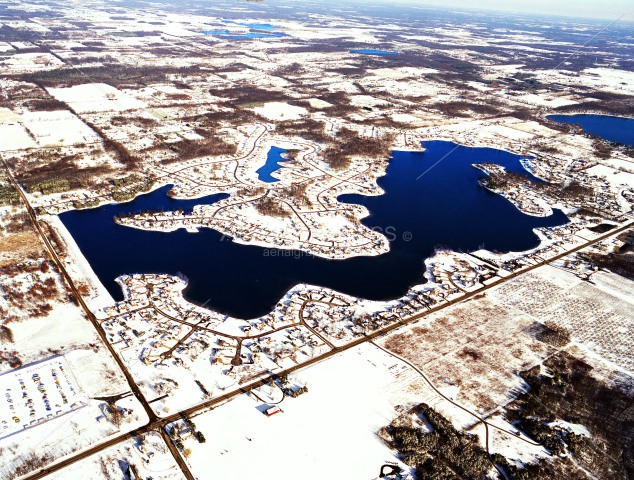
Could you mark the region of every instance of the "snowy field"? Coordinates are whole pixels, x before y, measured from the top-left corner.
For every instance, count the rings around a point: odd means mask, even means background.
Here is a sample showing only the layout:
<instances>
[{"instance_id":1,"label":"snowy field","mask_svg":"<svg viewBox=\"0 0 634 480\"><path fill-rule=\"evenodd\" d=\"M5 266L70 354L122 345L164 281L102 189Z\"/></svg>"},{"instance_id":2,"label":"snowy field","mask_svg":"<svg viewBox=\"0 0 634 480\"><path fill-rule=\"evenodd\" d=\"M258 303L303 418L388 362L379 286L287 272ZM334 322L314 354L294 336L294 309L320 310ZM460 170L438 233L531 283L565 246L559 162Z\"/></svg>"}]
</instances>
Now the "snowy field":
<instances>
[{"instance_id":1,"label":"snowy field","mask_svg":"<svg viewBox=\"0 0 634 480\"><path fill-rule=\"evenodd\" d=\"M82 407L84 398L66 361L63 356L57 356L47 360L18 369L7 372L0 376L0 389L4 394L5 398L0 409L0 438L11 435L21 430L32 427Z\"/></svg>"},{"instance_id":2,"label":"snowy field","mask_svg":"<svg viewBox=\"0 0 634 480\"><path fill-rule=\"evenodd\" d=\"M159 434L153 432L124 442L78 462L47 478L51 480L107 480L123 478L166 480L180 480L185 478Z\"/></svg>"},{"instance_id":3,"label":"snowy field","mask_svg":"<svg viewBox=\"0 0 634 480\"><path fill-rule=\"evenodd\" d=\"M37 143L29 136L27 131L22 125L15 123L11 124L0 124L0 139L3 139L0 143L0 151L10 151L38 147Z\"/></svg>"},{"instance_id":4,"label":"snowy field","mask_svg":"<svg viewBox=\"0 0 634 480\"><path fill-rule=\"evenodd\" d=\"M114 299L103 285L82 253L72 236L57 215L49 219L49 222L61 236L69 253L69 258L66 259L66 268L74 278L87 279L92 291L90 296L84 296L84 299L93 310L99 310L107 306L115 303Z\"/></svg>"},{"instance_id":5,"label":"snowy field","mask_svg":"<svg viewBox=\"0 0 634 480\"><path fill-rule=\"evenodd\" d=\"M48 92L57 99L70 105L74 111L80 114L94 112L117 111L123 111L144 108L145 103L132 97L112 86L100 83L86 84L65 88L49 88Z\"/></svg>"},{"instance_id":6,"label":"snowy field","mask_svg":"<svg viewBox=\"0 0 634 480\"><path fill-rule=\"evenodd\" d=\"M100 139L95 132L70 111L66 110L48 111L26 112L20 116L9 112L0 112L0 137L2 141L0 145L0 151L8 151L45 146L66 146L94 142Z\"/></svg>"},{"instance_id":7,"label":"snowy field","mask_svg":"<svg viewBox=\"0 0 634 480\"><path fill-rule=\"evenodd\" d=\"M71 112L66 110L52 111L28 112L22 115L22 119L23 123L36 139L40 146L51 146L55 145L68 146L79 143L94 142L99 139L96 133Z\"/></svg>"},{"instance_id":8,"label":"snowy field","mask_svg":"<svg viewBox=\"0 0 634 480\"><path fill-rule=\"evenodd\" d=\"M391 358L370 345L362 345L299 372L297 382L306 385L309 391L297 398L286 398L279 405L283 412L268 418L263 412L270 406L248 395L243 395L214 410L193 418L197 429L205 434L207 441L202 445L192 438L186 440L183 447L192 450L187 459L195 476L199 479L224 478L301 479L369 479L378 477L380 466L387 462L400 463L394 454L377 436L376 432L396 415L390 392L394 379L389 369L393 362ZM213 474L208 469L213 464Z\"/></svg>"},{"instance_id":9,"label":"snowy field","mask_svg":"<svg viewBox=\"0 0 634 480\"><path fill-rule=\"evenodd\" d=\"M20 117L7 108L0 108L0 125L7 123L14 123L18 121L19 121Z\"/></svg>"},{"instance_id":10,"label":"snowy field","mask_svg":"<svg viewBox=\"0 0 634 480\"><path fill-rule=\"evenodd\" d=\"M518 100L523 102L532 104L534 105L547 107L551 108L555 108L563 106L572 105L578 103L577 101L568 97L563 96L557 97L540 94L528 94L521 96L517 97Z\"/></svg>"},{"instance_id":11,"label":"snowy field","mask_svg":"<svg viewBox=\"0 0 634 480\"><path fill-rule=\"evenodd\" d=\"M308 113L306 109L302 107L294 106L281 102L270 102L253 109L256 113L265 117L270 120L296 120L304 116Z\"/></svg>"},{"instance_id":12,"label":"snowy field","mask_svg":"<svg viewBox=\"0 0 634 480\"><path fill-rule=\"evenodd\" d=\"M51 54L47 53L19 53L10 56L0 61L0 68L4 70L10 70L15 72L53 69L63 64L62 61Z\"/></svg>"}]
</instances>

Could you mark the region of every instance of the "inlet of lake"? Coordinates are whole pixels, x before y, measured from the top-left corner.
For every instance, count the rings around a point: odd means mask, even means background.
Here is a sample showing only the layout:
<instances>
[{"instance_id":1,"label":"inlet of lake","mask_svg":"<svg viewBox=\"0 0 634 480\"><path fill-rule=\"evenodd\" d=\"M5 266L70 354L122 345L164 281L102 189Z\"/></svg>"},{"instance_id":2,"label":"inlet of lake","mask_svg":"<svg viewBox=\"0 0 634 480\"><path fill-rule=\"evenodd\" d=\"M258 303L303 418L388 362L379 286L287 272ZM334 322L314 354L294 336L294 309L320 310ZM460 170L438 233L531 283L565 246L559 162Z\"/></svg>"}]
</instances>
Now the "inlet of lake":
<instances>
[{"instance_id":1,"label":"inlet of lake","mask_svg":"<svg viewBox=\"0 0 634 480\"><path fill-rule=\"evenodd\" d=\"M264 165L256 171L259 180L268 183L274 183L280 180L271 175L271 174L281 169L283 162L288 160L281 156L286 152L286 150L278 147L271 147L267 155L267 159Z\"/></svg>"},{"instance_id":2,"label":"inlet of lake","mask_svg":"<svg viewBox=\"0 0 634 480\"><path fill-rule=\"evenodd\" d=\"M379 256L358 257L346 260L327 260L291 250L268 249L234 243L215 230L203 228L197 233L189 233L183 229L170 233L144 231L114 224L113 216L143 210L190 210L196 204L210 204L228 195L219 194L196 200L174 200L165 195L170 187L164 187L127 203L107 205L92 209L67 212L59 215L98 277L115 299L122 300L121 290L114 280L119 274L152 273L185 274L190 281L184 295L188 300L239 318L249 318L266 314L291 287L299 283L318 285L363 298L377 300L393 299L405 294L410 286L424 282L424 261L438 245L468 252L482 247L503 252L529 250L540 243L532 228L561 225L569 221L564 213L556 209L551 216L542 218L525 215L503 197L490 192L477 183L485 175L471 164L490 162L502 165L511 171L528 174L520 163L521 157L501 150L460 146L450 142L432 141L424 143L425 152L394 152L385 176L377 181L385 192L382 196L342 195L340 201L365 205L371 213L362 223L384 233L390 242L390 252Z\"/></svg>"},{"instance_id":3,"label":"inlet of lake","mask_svg":"<svg viewBox=\"0 0 634 480\"><path fill-rule=\"evenodd\" d=\"M634 119L630 118L604 115L586 114L577 114L575 115L551 115L547 116L548 119L563 123L578 125L586 132L612 142L634 147Z\"/></svg>"}]
</instances>

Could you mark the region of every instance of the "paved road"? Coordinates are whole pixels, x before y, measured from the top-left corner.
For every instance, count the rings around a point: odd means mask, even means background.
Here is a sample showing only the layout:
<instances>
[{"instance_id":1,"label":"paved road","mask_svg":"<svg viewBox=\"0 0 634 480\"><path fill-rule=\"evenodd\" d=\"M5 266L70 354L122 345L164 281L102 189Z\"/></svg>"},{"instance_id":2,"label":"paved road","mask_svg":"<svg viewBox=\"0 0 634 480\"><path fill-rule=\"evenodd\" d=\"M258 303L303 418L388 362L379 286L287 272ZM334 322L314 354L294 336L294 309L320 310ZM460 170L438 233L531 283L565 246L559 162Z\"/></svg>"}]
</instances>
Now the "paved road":
<instances>
[{"instance_id":1,"label":"paved road","mask_svg":"<svg viewBox=\"0 0 634 480\"><path fill-rule=\"evenodd\" d=\"M128 383L131 390L144 409L150 422L142 430L152 429L157 422L158 418L142 394L138 386L118 355L107 339L105 334L97 318L88 307L54 248L45 234L37 218L36 214L24 192L13 176L7 164L3 159L7 176L19 193L32 223L38 235L42 241L51 258L56 265L60 273L70 289L74 297L101 338L102 342L108 349L112 357L117 363ZM187 480L195 480L195 477L191 474L182 458L175 449L172 443L168 440L168 445ZM80 454L45 470L45 472L58 470L79 460L88 456ZM136 431L115 438L101 445L101 449L114 445L124 439L137 435ZM165 433L161 427L161 433L165 437ZM40 476L44 476L43 472Z\"/></svg>"},{"instance_id":2,"label":"paved road","mask_svg":"<svg viewBox=\"0 0 634 480\"><path fill-rule=\"evenodd\" d=\"M45 234L37 218L35 211L31 206L24 192L15 179L5 161L3 160L8 178L13 184L18 191L25 206L31 221L37 233L58 269L71 291L73 296L95 328L103 343L108 349L123 372L129 384L132 391L143 406L151 422L155 420L156 416L145 400L133 378L108 341L105 334L96 317L88 307L54 248Z\"/></svg>"}]
</instances>

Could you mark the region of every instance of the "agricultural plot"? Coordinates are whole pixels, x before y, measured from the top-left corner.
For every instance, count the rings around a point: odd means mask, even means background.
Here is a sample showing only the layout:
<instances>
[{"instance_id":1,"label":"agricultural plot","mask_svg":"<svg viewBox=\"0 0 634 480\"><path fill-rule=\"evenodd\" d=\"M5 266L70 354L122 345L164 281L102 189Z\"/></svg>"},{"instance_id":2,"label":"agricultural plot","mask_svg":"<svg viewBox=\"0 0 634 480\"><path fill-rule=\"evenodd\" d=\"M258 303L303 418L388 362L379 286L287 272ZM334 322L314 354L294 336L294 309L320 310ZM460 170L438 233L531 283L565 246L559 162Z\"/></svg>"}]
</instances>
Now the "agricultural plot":
<instances>
[{"instance_id":1,"label":"agricultural plot","mask_svg":"<svg viewBox=\"0 0 634 480\"><path fill-rule=\"evenodd\" d=\"M3 394L0 411L0 439L17 432L40 424L78 409L84 406L84 397L64 357L57 356L50 359L15 370L7 372L0 376L0 389Z\"/></svg>"},{"instance_id":2,"label":"agricultural plot","mask_svg":"<svg viewBox=\"0 0 634 480\"><path fill-rule=\"evenodd\" d=\"M37 143L30 137L26 129L22 125L15 123L5 123L0 125L0 138L2 138L2 142L0 144L0 152L27 149L37 147Z\"/></svg>"},{"instance_id":3,"label":"agricultural plot","mask_svg":"<svg viewBox=\"0 0 634 480\"><path fill-rule=\"evenodd\" d=\"M70 146L76 144L81 144L97 141L99 138L95 132L70 111L62 110L61 111L39 112L28 112L22 115L22 120L25 126L41 146Z\"/></svg>"},{"instance_id":4,"label":"agricultural plot","mask_svg":"<svg viewBox=\"0 0 634 480\"><path fill-rule=\"evenodd\" d=\"M572 340L622 371L634 372L634 348L632 344L634 321L631 304L624 298L622 282L628 282L630 291L633 283L621 278L617 289L614 283L602 278L597 286L583 281L573 274L548 265L508 282L470 301L447 308L404 330L391 334L382 341L383 346L411 361L424 371L438 387L454 389L454 400L475 407L481 414L507 402L526 386L516 373L540 363L560 347ZM545 339L545 323L568 333L558 345Z\"/></svg>"},{"instance_id":5,"label":"agricultural plot","mask_svg":"<svg viewBox=\"0 0 634 480\"><path fill-rule=\"evenodd\" d=\"M12 112L10 109L6 108L0 108L0 126L1 124L10 123L14 123L18 121L19 121L19 116Z\"/></svg>"},{"instance_id":6,"label":"agricultural plot","mask_svg":"<svg viewBox=\"0 0 634 480\"><path fill-rule=\"evenodd\" d=\"M425 320L390 335L381 342L384 347L409 360L423 370L437 387L452 390L454 401L473 406L479 413L484 413L509 400L509 392L514 389L524 389L524 383L515 373L545 359L551 350L549 346L536 340L530 333L535 320L529 316L498 305L485 298L477 299L453 306L432 315Z\"/></svg>"},{"instance_id":7,"label":"agricultural plot","mask_svg":"<svg viewBox=\"0 0 634 480\"><path fill-rule=\"evenodd\" d=\"M41 70L51 70L62 65L62 61L57 58L53 55L49 53L19 53L7 57L0 62L0 68L7 71L18 72L27 72Z\"/></svg>"},{"instance_id":8,"label":"agricultural plot","mask_svg":"<svg viewBox=\"0 0 634 480\"><path fill-rule=\"evenodd\" d=\"M110 85L98 83L90 84L79 85L67 88L49 88L49 93L58 100L67 103L72 107L74 111L80 114L92 112L121 111L141 108L145 107L145 103L132 97Z\"/></svg>"},{"instance_id":9,"label":"agricultural plot","mask_svg":"<svg viewBox=\"0 0 634 480\"><path fill-rule=\"evenodd\" d=\"M550 266L535 271L494 290L491 296L504 304L537 318L541 321L550 321L569 330L573 339L620 368L630 372L634 372L634 346L632 340L634 329L634 317L632 304L623 297L623 289L633 290L634 283L620 276L617 288L611 287L608 281L600 281L600 289L578 278L573 274Z\"/></svg>"}]
</instances>

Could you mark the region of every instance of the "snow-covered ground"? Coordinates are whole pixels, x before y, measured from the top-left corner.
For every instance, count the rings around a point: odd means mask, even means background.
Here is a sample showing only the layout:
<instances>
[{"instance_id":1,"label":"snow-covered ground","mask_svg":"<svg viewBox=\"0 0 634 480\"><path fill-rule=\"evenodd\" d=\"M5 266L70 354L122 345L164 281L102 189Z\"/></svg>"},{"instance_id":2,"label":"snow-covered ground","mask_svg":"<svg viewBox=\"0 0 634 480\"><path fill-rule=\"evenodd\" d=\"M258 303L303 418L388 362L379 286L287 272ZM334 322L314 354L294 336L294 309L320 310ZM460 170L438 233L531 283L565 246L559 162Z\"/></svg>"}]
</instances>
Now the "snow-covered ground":
<instances>
[{"instance_id":1,"label":"snow-covered ground","mask_svg":"<svg viewBox=\"0 0 634 480\"><path fill-rule=\"evenodd\" d=\"M101 342L94 328L74 303L49 298L51 309L42 316L30 315L25 311L21 312L8 324L11 334L11 348L15 349L24 367L16 371L4 366L0 382L7 408L3 410L0 428L7 426L5 435L0 440L2 458L12 458L10 462L0 462L0 478L17 478L16 468L26 473L32 465L45 465L66 455L74 453L110 437L143 425L148 419L136 397L127 394L129 387L113 360ZM25 271L3 280L2 289L13 296L32 285L54 281L53 285L61 286L60 276L50 268L45 272L40 268L34 271ZM96 398L124 395L111 401L122 414L121 423L114 422L104 416L105 401ZM1 295L0 306L11 315L16 312L13 305ZM42 265L43 259L36 263Z\"/></svg>"},{"instance_id":2,"label":"snow-covered ground","mask_svg":"<svg viewBox=\"0 0 634 480\"><path fill-rule=\"evenodd\" d=\"M355 76L335 70L358 68L361 57L342 52L294 52L295 39L343 38L348 42L386 43L389 38L381 29L404 35L389 48L417 55L431 53L431 48L405 42L409 38L458 48L442 50L454 58L481 65L499 61L494 54L480 58L464 47L502 45L512 53L501 65L484 66L483 78L491 83L468 82L481 93L498 89L500 77L529 72L516 52L548 53L537 47L549 37L496 29L486 41L471 25L421 28L421 35L408 35L400 25L382 25L380 29L360 27L357 21L314 16L312 26L293 21L279 22L290 37L249 43L249 55L239 55L241 66L221 70L236 61L231 42L213 42L213 55L199 54L210 50L199 31L221 21L215 17L185 13L128 12L133 18L112 17L113 11L75 3L67 13L88 26L67 31L82 41L51 40L59 58L45 53L19 53L38 46L26 40L0 44L0 51L10 51L0 66L13 74L58 67L64 57L71 65L91 56L95 65L110 53L124 66L192 67L201 75L168 74L164 84L121 90L104 83L50 89L50 93L134 151L152 152L155 137L167 143L202 138L193 129L206 121L205 112L228 112L222 122L230 123L232 110L221 97L209 98L210 85L253 85L291 92L296 81L307 89L295 98L310 98L311 111L279 101L251 106L260 115L279 122L321 115L332 133L351 120L359 120L359 130L369 130L378 113L406 125L385 129L419 145L421 138L445 138L469 145L485 145L520 152L536 150L537 137L549 137L566 176L574 168L605 179L606 189L621 191L634 180L625 160L580 165L576 162L594 162L591 140L581 134L570 138L535 121L527 122L511 117L482 120L476 115L459 120L447 119L434 104L465 99L484 103L484 98L432 78L441 71L427 68L374 68ZM206 445L188 438L189 460L199 478L256 476L261 478L374 478L381 463L396 460L374 433L393 418L395 405L426 401L462 427L475 420L445 404L428 388L412 389L413 371L366 344L300 372L302 382L308 382L309 393L282 402L283 413L267 419L252 397L243 396L195 419L208 438ZM58 219L53 219L69 250L68 268L73 277L91 284L90 308L122 308L108 333L151 400L178 380L190 406L203 400L204 388L194 383L191 371L207 386L238 387L264 345L294 345L300 354L280 360L279 368L291 367L322 350L305 326L282 325L284 318L265 318L270 323L220 319L211 313L206 328L189 336L190 325L153 318L150 312L132 312L138 305L124 302L116 306ZM17 464L31 452L50 452L59 456L120 432L102 413L103 402L89 398L124 393L128 387L90 325L73 304L55 301L47 317L31 318L25 313L10 326L19 355L27 364L63 354L88 405L0 441L3 456ZM510 291L513 318L504 321L505 312L495 313L494 333L509 325L526 335L534 321L549 317L573 329L573 337L593 352L632 372L630 286L602 273L594 275L595 289L565 274L540 276L547 267L521 280L527 291ZM509 391L523 387L515 372L546 355L545 346L521 338L512 328L495 339L479 325L466 325L478 315L472 309L453 321L440 357L429 345L449 315L424 319L435 326L412 350L436 356L423 366L446 396L478 406L479 394L496 391L495 406L506 400ZM426 266L438 284L429 283L391 306L363 302L356 311L353 298L342 305L310 304L305 310L307 321L338 346L364 334L373 313L391 313L385 324L422 310L421 299L452 300L443 290L481 288L487 268L480 268L471 260L449 253L429 260ZM299 211L293 219L273 221L253 207L228 207L217 215L237 240L270 247L273 237L289 250L309 235L326 256L327 244L347 228L347 238L371 245L377 237L366 238L335 213ZM0 90L0 95L14 111L0 110L0 151L50 145L71 145L99 139L71 112L25 112L28 93ZM54 478L132 478L130 464L138 465L140 478L181 478L159 437L150 433L144 442L132 440L77 464ZM576 87L634 94L633 72L599 67L572 75L566 71L538 71L537 79L566 86L564 91L497 96L542 110L589 100ZM209 159L191 159L184 174L185 163L160 168L183 178L175 191L202 196L204 187L194 186L196 168L212 191L227 178L263 189L254 174L264 157L263 138L253 134L253 147L262 149L236 168L204 169ZM522 269L582 241L551 230L539 232L541 245L531 252L483 255L496 265L515 260ZM281 188L325 173L318 157L305 166L289 163L276 173ZM343 191L338 177L356 173L372 183L382 172L365 173L357 162L346 172L331 172L333 178L306 190L309 198L325 200L321 192L331 188L334 198ZM472 335L481 335L479 349L507 368L501 373L489 367L470 373L464 365L478 367L477 359L465 359L461 341L471 341ZM326 117L332 104L318 98L327 92L348 93L351 106L359 107L345 119ZM69 18L29 19L2 22L19 31L48 32ZM513 437L503 440L493 439L494 448L522 461L538 454ZM40 363L0 376L0 390L22 388L16 376L50 364ZM131 396L116 405L135 411L125 428L145 422L140 407ZM176 302L158 305L176 318L191 313L189 306ZM242 337L259 326L263 327L262 338L221 340L216 332ZM301 64L301 74L284 79L278 67ZM19 2L6 8L32 12L51 8ZM129 113L130 125L122 113L113 121L110 113L144 108L148 104L153 111ZM558 171L537 159L532 164L538 175ZM229 134L244 155L252 144L241 136ZM215 368L233 372L216 383L211 359L219 361ZM132 124L143 118L160 126L145 129ZM269 374L274 365L267 359L255 373ZM300 302L288 302L289 318L294 318ZM89 40L105 49L70 51L89 46ZM88 153L77 166L94 166ZM380 193L378 188L357 186L364 193ZM243 357L246 364L229 367L231 360ZM169 44L173 37L188 37L183 44ZM357 220L368 214L365 210L355 210ZM518 341L532 351L516 351ZM70 205L76 192L63 194ZM150 365L162 353L165 361ZM251 127L230 125L228 131ZM383 252L380 241L372 254ZM344 329L351 333L334 339ZM500 269L499 277L513 270Z\"/></svg>"},{"instance_id":3,"label":"snow-covered ground","mask_svg":"<svg viewBox=\"0 0 634 480\"><path fill-rule=\"evenodd\" d=\"M20 115L9 112L0 112L0 151L7 151L34 148L40 146L69 146L96 142L99 138L96 133L83 122L74 114L66 109L56 111L48 111L26 112Z\"/></svg>"},{"instance_id":4,"label":"snow-covered ground","mask_svg":"<svg viewBox=\"0 0 634 480\"><path fill-rule=\"evenodd\" d=\"M261 106L255 107L253 110L260 115L265 117L270 120L297 120L308 113L305 108L291 105L283 102L270 102Z\"/></svg>"},{"instance_id":5,"label":"snow-covered ground","mask_svg":"<svg viewBox=\"0 0 634 480\"><path fill-rule=\"evenodd\" d=\"M38 464L42 466L82 450L108 438L144 425L148 420L138 400L130 395L117 400L113 405L123 413L119 424L104 415L105 402L94 398L124 393L126 389L111 371L112 366L107 364L108 359L89 350L74 350L61 357L56 355L43 362L27 365L22 369L9 372L3 376L3 394L10 393L12 401L26 404L20 411L17 407L12 415L20 416L19 424L10 419L11 424L19 425L19 431L4 436L0 441L1 458L12 460L0 463L0 478L19 478L15 473L16 468L26 471L31 469L26 466ZM43 394L50 403L51 411L46 411ZM66 396L69 404L63 404L62 391ZM32 406L35 412L33 417L28 413ZM21 389L20 379L24 381L25 390ZM41 421L30 426L30 420ZM22 398L23 392L27 392L27 398ZM8 397L1 399L4 405ZM32 377L36 372L41 377ZM59 387L54 381L59 378ZM8 385L12 392L4 389ZM26 410L26 420L22 418ZM14 388L17 381L18 389ZM32 398L32 404L27 403Z\"/></svg>"},{"instance_id":6,"label":"snow-covered ground","mask_svg":"<svg viewBox=\"0 0 634 480\"><path fill-rule=\"evenodd\" d=\"M94 142L99 139L98 135L75 115L71 112L67 110L61 110L59 111L49 111L29 112L22 114L22 121L24 125L37 140L40 146L68 146L76 144L82 144Z\"/></svg>"},{"instance_id":7,"label":"snow-covered ground","mask_svg":"<svg viewBox=\"0 0 634 480\"><path fill-rule=\"evenodd\" d=\"M109 448L76 463L48 477L51 480L68 480L72 479L91 480L108 480L122 478L131 478L163 480L180 480L185 478L159 434L152 432L131 439ZM135 472L136 477L129 474Z\"/></svg>"},{"instance_id":8,"label":"snow-covered ground","mask_svg":"<svg viewBox=\"0 0 634 480\"><path fill-rule=\"evenodd\" d=\"M64 88L49 88L48 91L52 96L59 100L67 103L72 107L74 111L80 114L92 112L121 111L144 108L145 103L132 97L125 93L110 85L99 83L93 83Z\"/></svg>"},{"instance_id":9,"label":"snow-covered ground","mask_svg":"<svg viewBox=\"0 0 634 480\"><path fill-rule=\"evenodd\" d=\"M192 438L187 439L184 446L192 451L187 460L197 479L225 478L302 479L308 480L330 478L369 479L378 477L380 466L387 462L401 463L394 454L375 434L380 428L390 423L395 414L391 393L394 379L389 370L393 362L390 357L370 345L363 345L301 371L299 383L305 384L310 391L296 398L286 398L279 405L283 412L268 418L264 411L268 406L250 395L243 395L224 405L194 418L195 426L208 440L202 445Z\"/></svg>"},{"instance_id":10,"label":"snow-covered ground","mask_svg":"<svg viewBox=\"0 0 634 480\"><path fill-rule=\"evenodd\" d=\"M53 69L62 65L62 61L57 58L53 55L49 53L16 53L0 61L0 68L16 72Z\"/></svg>"},{"instance_id":11,"label":"snow-covered ground","mask_svg":"<svg viewBox=\"0 0 634 480\"><path fill-rule=\"evenodd\" d=\"M114 300L97 276L79 248L72 236L58 216L52 216L47 220L61 236L65 243L68 251L68 258L66 262L66 269L70 271L71 275L76 274L78 278L86 279L92 288L92 293L90 297L83 297L90 307L95 310L99 310L108 305L115 304Z\"/></svg>"},{"instance_id":12,"label":"snow-covered ground","mask_svg":"<svg viewBox=\"0 0 634 480\"><path fill-rule=\"evenodd\" d=\"M0 143L0 151L5 151L20 150L37 147L37 143L30 137L26 129L21 125L17 123L7 123L3 124L0 124L0 137L2 140Z\"/></svg>"}]
</instances>

